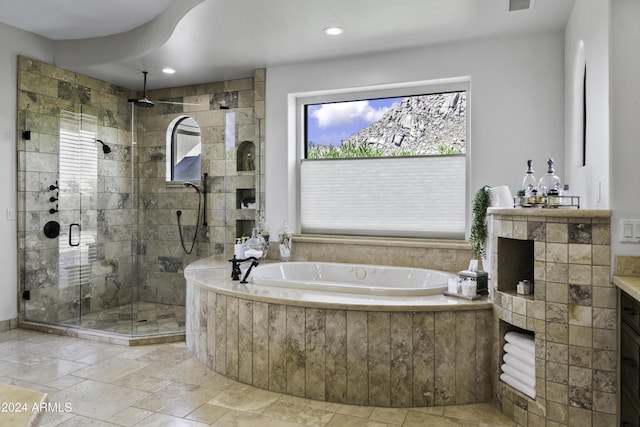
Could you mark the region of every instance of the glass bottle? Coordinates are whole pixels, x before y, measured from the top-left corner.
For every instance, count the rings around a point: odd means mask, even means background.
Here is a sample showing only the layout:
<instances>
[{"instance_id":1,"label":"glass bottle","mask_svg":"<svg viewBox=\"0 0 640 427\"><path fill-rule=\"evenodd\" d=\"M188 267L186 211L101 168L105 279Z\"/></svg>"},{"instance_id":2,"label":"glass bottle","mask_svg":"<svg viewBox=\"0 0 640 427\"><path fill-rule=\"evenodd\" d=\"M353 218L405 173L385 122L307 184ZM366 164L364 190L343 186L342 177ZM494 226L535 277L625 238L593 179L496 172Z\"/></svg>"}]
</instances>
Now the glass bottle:
<instances>
[{"instance_id":1,"label":"glass bottle","mask_svg":"<svg viewBox=\"0 0 640 427\"><path fill-rule=\"evenodd\" d=\"M522 184L522 188L526 196L534 195L536 193L537 183L534 173L531 158L527 162L527 171L523 179Z\"/></svg>"},{"instance_id":2,"label":"glass bottle","mask_svg":"<svg viewBox=\"0 0 640 427\"><path fill-rule=\"evenodd\" d=\"M282 227L279 232L279 244L280 256L282 260L286 262L290 259L291 253L291 233L288 227L288 222L285 220Z\"/></svg>"},{"instance_id":3,"label":"glass bottle","mask_svg":"<svg viewBox=\"0 0 640 427\"><path fill-rule=\"evenodd\" d=\"M548 168L546 175L542 176L538 184L540 190L544 196L560 196L561 187L561 183L559 177L555 175L554 164L554 160L550 158L547 160ZM557 197L548 201L551 205L553 200L557 205Z\"/></svg>"}]
</instances>

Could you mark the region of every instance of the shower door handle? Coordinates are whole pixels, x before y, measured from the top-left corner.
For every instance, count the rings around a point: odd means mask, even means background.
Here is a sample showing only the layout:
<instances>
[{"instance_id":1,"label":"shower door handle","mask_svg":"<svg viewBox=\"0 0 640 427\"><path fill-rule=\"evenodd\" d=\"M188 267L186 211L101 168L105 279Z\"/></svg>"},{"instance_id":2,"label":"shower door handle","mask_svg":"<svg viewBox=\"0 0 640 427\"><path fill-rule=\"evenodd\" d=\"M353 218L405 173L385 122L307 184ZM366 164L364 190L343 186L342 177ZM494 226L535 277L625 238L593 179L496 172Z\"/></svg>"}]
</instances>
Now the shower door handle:
<instances>
[{"instance_id":1,"label":"shower door handle","mask_svg":"<svg viewBox=\"0 0 640 427\"><path fill-rule=\"evenodd\" d=\"M69 227L69 246L73 246L72 247L81 245L80 244L80 234L81 228L80 224L76 223L72 223ZM78 232L77 243L72 243L72 236L73 232L72 231L74 226L77 227Z\"/></svg>"}]
</instances>

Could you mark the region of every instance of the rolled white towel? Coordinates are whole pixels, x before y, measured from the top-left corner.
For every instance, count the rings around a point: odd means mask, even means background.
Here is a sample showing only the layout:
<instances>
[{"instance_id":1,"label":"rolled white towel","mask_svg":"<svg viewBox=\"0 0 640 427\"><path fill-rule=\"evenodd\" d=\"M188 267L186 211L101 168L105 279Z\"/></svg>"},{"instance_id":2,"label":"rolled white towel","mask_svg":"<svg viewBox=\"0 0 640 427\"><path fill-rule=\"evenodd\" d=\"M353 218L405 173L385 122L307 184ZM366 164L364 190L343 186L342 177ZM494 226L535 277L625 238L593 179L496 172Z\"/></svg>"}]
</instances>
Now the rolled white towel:
<instances>
[{"instance_id":1,"label":"rolled white towel","mask_svg":"<svg viewBox=\"0 0 640 427\"><path fill-rule=\"evenodd\" d=\"M509 354L505 354L503 358L504 362L510 366L517 370L523 374L531 378L535 378L535 367L528 364L513 356Z\"/></svg>"},{"instance_id":2,"label":"rolled white towel","mask_svg":"<svg viewBox=\"0 0 640 427\"><path fill-rule=\"evenodd\" d=\"M535 388L535 381L536 383L535 377L530 376L527 372L521 371L505 362L501 367L502 371L503 372L511 376L526 385L530 387Z\"/></svg>"},{"instance_id":3,"label":"rolled white towel","mask_svg":"<svg viewBox=\"0 0 640 427\"><path fill-rule=\"evenodd\" d=\"M528 386L519 381L513 377L505 373L500 375L500 380L501 380L517 390L525 394L533 399L535 399L536 394L535 389Z\"/></svg>"},{"instance_id":4,"label":"rolled white towel","mask_svg":"<svg viewBox=\"0 0 640 427\"><path fill-rule=\"evenodd\" d=\"M508 343L503 346L505 352L512 355L521 360L535 367L535 353L530 353L515 346L509 343Z\"/></svg>"},{"instance_id":5,"label":"rolled white towel","mask_svg":"<svg viewBox=\"0 0 640 427\"><path fill-rule=\"evenodd\" d=\"M507 342L513 345L529 352L535 354L535 342L533 337L529 335L523 333L513 332L507 332L504 337Z\"/></svg>"}]
</instances>

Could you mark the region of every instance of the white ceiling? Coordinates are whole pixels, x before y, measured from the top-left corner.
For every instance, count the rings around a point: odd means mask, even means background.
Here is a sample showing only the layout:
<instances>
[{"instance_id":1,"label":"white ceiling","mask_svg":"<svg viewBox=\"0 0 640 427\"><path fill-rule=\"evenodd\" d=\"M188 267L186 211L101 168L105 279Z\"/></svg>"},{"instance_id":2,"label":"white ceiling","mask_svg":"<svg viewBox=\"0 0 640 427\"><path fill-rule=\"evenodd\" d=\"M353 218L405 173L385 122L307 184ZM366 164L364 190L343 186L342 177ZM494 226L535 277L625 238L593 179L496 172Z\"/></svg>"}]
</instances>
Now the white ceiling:
<instances>
[{"instance_id":1,"label":"white ceiling","mask_svg":"<svg viewBox=\"0 0 640 427\"><path fill-rule=\"evenodd\" d=\"M163 11L173 0L19 0L0 0L0 22L44 36L53 40L80 39L106 36L130 30L150 21Z\"/></svg>"},{"instance_id":2,"label":"white ceiling","mask_svg":"<svg viewBox=\"0 0 640 427\"><path fill-rule=\"evenodd\" d=\"M254 69L310 61L357 55L474 38L560 30L565 26L575 0L536 0L531 10L508 12L508 0L265 0L20 0L0 0L0 22L42 35L53 40L56 65L140 91L142 84L141 70L149 70L149 88L172 87L251 76ZM321 29L332 25L344 27L347 31L339 37L327 37ZM178 71L172 76L162 74L160 70L168 65Z\"/></svg>"}]
</instances>

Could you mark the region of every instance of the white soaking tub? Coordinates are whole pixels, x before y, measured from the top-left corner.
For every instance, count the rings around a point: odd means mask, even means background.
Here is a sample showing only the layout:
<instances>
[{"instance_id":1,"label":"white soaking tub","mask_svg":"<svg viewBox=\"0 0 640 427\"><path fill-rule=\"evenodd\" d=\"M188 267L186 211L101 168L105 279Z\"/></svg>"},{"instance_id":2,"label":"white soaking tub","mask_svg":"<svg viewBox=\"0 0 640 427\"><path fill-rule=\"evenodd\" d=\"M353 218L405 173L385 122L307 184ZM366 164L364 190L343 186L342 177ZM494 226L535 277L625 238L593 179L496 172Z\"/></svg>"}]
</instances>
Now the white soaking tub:
<instances>
[{"instance_id":1,"label":"white soaking tub","mask_svg":"<svg viewBox=\"0 0 640 427\"><path fill-rule=\"evenodd\" d=\"M372 265L320 262L283 262L262 264L253 269L249 278L250 282L257 285L313 291L385 296L426 296L440 294L447 289L448 279L457 277L453 274L435 270L406 267L399 267Z\"/></svg>"}]
</instances>

